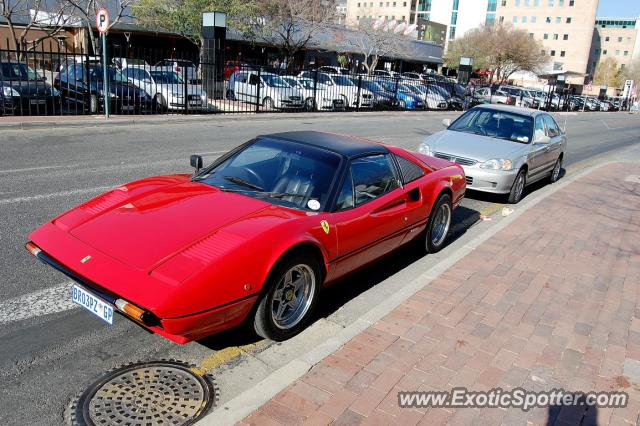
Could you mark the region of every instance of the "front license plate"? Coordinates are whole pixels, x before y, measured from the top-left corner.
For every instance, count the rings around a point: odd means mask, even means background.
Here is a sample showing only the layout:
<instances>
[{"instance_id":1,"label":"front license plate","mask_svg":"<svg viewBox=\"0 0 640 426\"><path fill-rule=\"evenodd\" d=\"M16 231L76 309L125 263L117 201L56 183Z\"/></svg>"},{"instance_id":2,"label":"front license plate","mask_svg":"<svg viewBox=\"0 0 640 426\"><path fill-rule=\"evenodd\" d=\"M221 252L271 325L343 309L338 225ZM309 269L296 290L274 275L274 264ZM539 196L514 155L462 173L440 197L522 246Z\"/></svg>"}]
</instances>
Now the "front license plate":
<instances>
[{"instance_id":1,"label":"front license plate","mask_svg":"<svg viewBox=\"0 0 640 426\"><path fill-rule=\"evenodd\" d=\"M30 102L30 104L35 105L43 105L45 104L45 100L31 99Z\"/></svg>"},{"instance_id":2,"label":"front license plate","mask_svg":"<svg viewBox=\"0 0 640 426\"><path fill-rule=\"evenodd\" d=\"M75 303L80 305L111 325L113 324L113 319L114 309L112 305L88 292L81 287L73 284L72 289L72 301Z\"/></svg>"},{"instance_id":3,"label":"front license plate","mask_svg":"<svg viewBox=\"0 0 640 426\"><path fill-rule=\"evenodd\" d=\"M201 104L201 102L199 101L189 101L189 105L192 106L200 106Z\"/></svg>"}]
</instances>

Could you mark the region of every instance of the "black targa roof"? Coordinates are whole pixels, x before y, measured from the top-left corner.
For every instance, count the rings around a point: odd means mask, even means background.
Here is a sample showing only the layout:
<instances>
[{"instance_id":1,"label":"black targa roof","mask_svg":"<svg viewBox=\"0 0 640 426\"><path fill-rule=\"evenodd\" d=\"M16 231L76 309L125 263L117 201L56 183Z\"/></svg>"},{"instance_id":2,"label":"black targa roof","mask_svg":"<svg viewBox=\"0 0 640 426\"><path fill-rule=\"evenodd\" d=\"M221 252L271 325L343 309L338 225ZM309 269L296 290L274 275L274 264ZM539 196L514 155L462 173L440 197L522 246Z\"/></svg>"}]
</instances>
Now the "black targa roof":
<instances>
[{"instance_id":1,"label":"black targa roof","mask_svg":"<svg viewBox=\"0 0 640 426\"><path fill-rule=\"evenodd\" d=\"M264 135L260 136L260 138L276 139L295 142L329 150L350 158L365 154L389 153L388 149L382 145L364 140L356 137L316 131L294 131Z\"/></svg>"}]
</instances>

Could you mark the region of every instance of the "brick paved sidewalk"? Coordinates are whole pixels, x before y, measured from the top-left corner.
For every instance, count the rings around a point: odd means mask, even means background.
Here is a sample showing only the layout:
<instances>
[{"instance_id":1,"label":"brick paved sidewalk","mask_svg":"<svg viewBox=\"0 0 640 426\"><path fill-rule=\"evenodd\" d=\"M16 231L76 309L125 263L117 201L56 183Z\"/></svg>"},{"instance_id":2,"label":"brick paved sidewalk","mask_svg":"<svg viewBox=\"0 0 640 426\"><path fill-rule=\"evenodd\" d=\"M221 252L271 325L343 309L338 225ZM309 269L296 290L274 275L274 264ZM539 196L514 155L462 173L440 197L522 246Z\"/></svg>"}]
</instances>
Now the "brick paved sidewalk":
<instances>
[{"instance_id":1,"label":"brick paved sidewalk","mask_svg":"<svg viewBox=\"0 0 640 426\"><path fill-rule=\"evenodd\" d=\"M640 395L640 184L624 181L626 174L639 173L638 166L627 163L602 167L544 199L386 316L342 347L243 421L247 424L429 424L575 424L623 425L639 423ZM601 409L540 408L525 412L519 409L413 409L398 407L398 390L449 390L457 385L476 390L520 387L536 391L563 388L572 391L600 391L623 390L631 395L627 408Z\"/></svg>"}]
</instances>

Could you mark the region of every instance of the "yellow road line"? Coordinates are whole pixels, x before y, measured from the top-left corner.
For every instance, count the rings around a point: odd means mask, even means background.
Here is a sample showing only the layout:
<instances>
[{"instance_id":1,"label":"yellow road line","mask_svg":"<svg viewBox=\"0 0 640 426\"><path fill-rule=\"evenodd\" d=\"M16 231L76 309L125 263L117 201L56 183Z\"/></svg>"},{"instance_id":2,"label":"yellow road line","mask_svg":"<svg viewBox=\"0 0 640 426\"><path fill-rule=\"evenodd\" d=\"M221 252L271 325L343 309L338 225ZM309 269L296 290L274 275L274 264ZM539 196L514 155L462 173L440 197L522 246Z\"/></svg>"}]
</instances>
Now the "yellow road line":
<instances>
[{"instance_id":1,"label":"yellow road line","mask_svg":"<svg viewBox=\"0 0 640 426\"><path fill-rule=\"evenodd\" d=\"M203 375L225 363L241 355L241 354L253 349L265 343L266 339L258 342L240 346L234 346L225 348L214 353L202 361L198 367L191 368L191 371L199 375Z\"/></svg>"}]
</instances>

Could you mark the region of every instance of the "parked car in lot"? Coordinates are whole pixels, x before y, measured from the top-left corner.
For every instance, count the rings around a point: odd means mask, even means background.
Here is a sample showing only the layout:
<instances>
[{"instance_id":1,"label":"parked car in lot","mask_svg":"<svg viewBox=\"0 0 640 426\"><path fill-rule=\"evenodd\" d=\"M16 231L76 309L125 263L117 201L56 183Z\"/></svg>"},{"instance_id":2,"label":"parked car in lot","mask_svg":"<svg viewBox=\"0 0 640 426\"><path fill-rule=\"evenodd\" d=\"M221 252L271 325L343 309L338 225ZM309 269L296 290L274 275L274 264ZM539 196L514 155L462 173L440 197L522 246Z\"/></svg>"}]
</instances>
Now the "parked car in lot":
<instances>
[{"instance_id":1,"label":"parked car in lot","mask_svg":"<svg viewBox=\"0 0 640 426\"><path fill-rule=\"evenodd\" d=\"M254 104L259 103L265 110L278 109L302 109L304 105L303 95L298 88L293 87L280 76L271 73L263 72L259 74L258 71L240 71L233 74L230 80L229 86L230 88L227 94L227 99L234 99Z\"/></svg>"},{"instance_id":2,"label":"parked car in lot","mask_svg":"<svg viewBox=\"0 0 640 426\"><path fill-rule=\"evenodd\" d=\"M421 98L425 108L432 110L446 110L449 106L448 99L449 97L447 93L442 91L438 86L431 84L427 85L421 84L412 84L412 82L408 82L407 86L413 90Z\"/></svg>"},{"instance_id":3,"label":"parked car in lot","mask_svg":"<svg viewBox=\"0 0 640 426\"><path fill-rule=\"evenodd\" d=\"M114 113L138 113L152 111L152 98L142 89L137 88L134 84L130 83L120 71L113 67L108 67L108 93L105 94L103 87L103 69L102 65L77 63L65 67L55 78L54 85L60 92L63 98L63 104L70 109L77 108L83 111L93 114L103 111L105 95L109 102L110 111Z\"/></svg>"},{"instance_id":4,"label":"parked car in lot","mask_svg":"<svg viewBox=\"0 0 640 426\"><path fill-rule=\"evenodd\" d=\"M2 99L0 109L3 115L16 115L43 114L54 113L60 109L60 95L59 91L48 84L45 79L34 70L25 64L18 62L8 61L6 62L0 62L0 87Z\"/></svg>"},{"instance_id":5,"label":"parked car in lot","mask_svg":"<svg viewBox=\"0 0 640 426\"><path fill-rule=\"evenodd\" d=\"M377 82L373 80L366 78L368 79L362 79L362 87L372 93L373 97L373 107L377 109L388 109L397 107L397 99L392 92L386 90ZM356 80L353 77L352 80Z\"/></svg>"},{"instance_id":6,"label":"parked car in lot","mask_svg":"<svg viewBox=\"0 0 640 426\"><path fill-rule=\"evenodd\" d=\"M154 108L158 111L171 110L183 110L187 109L196 110L201 110L206 107L206 94L200 84L186 84L182 78L175 72L162 69L131 66L122 70L122 74L132 83L137 87L144 90L147 95L152 99ZM187 95L185 98L185 89Z\"/></svg>"},{"instance_id":7,"label":"parked car in lot","mask_svg":"<svg viewBox=\"0 0 640 426\"><path fill-rule=\"evenodd\" d=\"M349 69L344 68L335 66L322 66L317 69L317 70L321 72L332 74L335 74L350 75L350 73Z\"/></svg>"},{"instance_id":8,"label":"parked car in lot","mask_svg":"<svg viewBox=\"0 0 640 426\"><path fill-rule=\"evenodd\" d=\"M427 137L419 146L419 151L427 155L431 155L458 163L465 169L467 188L479 191L501 194L508 194L508 203L516 203L521 200L525 186L544 178L554 182L559 179L567 144L565 135L551 115L542 111L499 105L483 105L472 108L452 122L444 119L443 123L447 129Z\"/></svg>"},{"instance_id":9,"label":"parked car in lot","mask_svg":"<svg viewBox=\"0 0 640 426\"><path fill-rule=\"evenodd\" d=\"M415 110L418 109L424 109L425 105L419 93L412 90L410 87L398 82L394 82L386 79L384 80L378 80L377 83L389 93L394 95L396 100L396 104L398 108L403 109Z\"/></svg>"},{"instance_id":10,"label":"parked car in lot","mask_svg":"<svg viewBox=\"0 0 640 426\"><path fill-rule=\"evenodd\" d=\"M174 71L187 81L188 83L195 84L199 83L198 70L197 66L192 61L183 59L164 59L155 64L156 69L168 71Z\"/></svg>"},{"instance_id":11,"label":"parked car in lot","mask_svg":"<svg viewBox=\"0 0 640 426\"><path fill-rule=\"evenodd\" d=\"M354 108L358 106L361 108L373 108L373 94L365 88L360 88L360 97L358 97L358 88L352 79L353 77L346 76L339 74L328 74L314 70L309 71L303 71L299 73L299 77L309 78L320 83L327 85L329 90L332 94L342 97L346 108Z\"/></svg>"},{"instance_id":12,"label":"parked car in lot","mask_svg":"<svg viewBox=\"0 0 640 426\"><path fill-rule=\"evenodd\" d=\"M521 87L505 85L502 85L497 89L508 94L515 99L515 105L524 107L529 108L538 108L539 104L539 100L531 93L527 90Z\"/></svg>"},{"instance_id":13,"label":"parked car in lot","mask_svg":"<svg viewBox=\"0 0 640 426\"><path fill-rule=\"evenodd\" d=\"M283 79L293 87L297 88L300 92L302 94L305 110L312 111L317 109L322 110L344 110L345 106L342 98L331 93L326 85L320 83L316 83L312 80L307 78L292 76L282 76Z\"/></svg>"},{"instance_id":14,"label":"parked car in lot","mask_svg":"<svg viewBox=\"0 0 640 426\"><path fill-rule=\"evenodd\" d=\"M482 87L476 88L473 92L473 103L478 104L485 103L496 104L515 105L515 97L512 96L505 92L498 90L493 91L491 87Z\"/></svg>"},{"instance_id":15,"label":"parked car in lot","mask_svg":"<svg viewBox=\"0 0 640 426\"><path fill-rule=\"evenodd\" d=\"M466 191L463 168L448 161L357 138L318 132L290 132L259 136L202 168L202 157L195 155L190 159L197 173L152 177L119 186L60 215L32 232L25 248L38 259L74 280L69 297L109 324L119 321L122 317L178 343L186 343L244 323L251 326L259 336L278 341L290 338L304 329L317 307L321 290L353 272L410 243L434 253L445 247L454 209L460 204Z\"/></svg>"}]
</instances>

